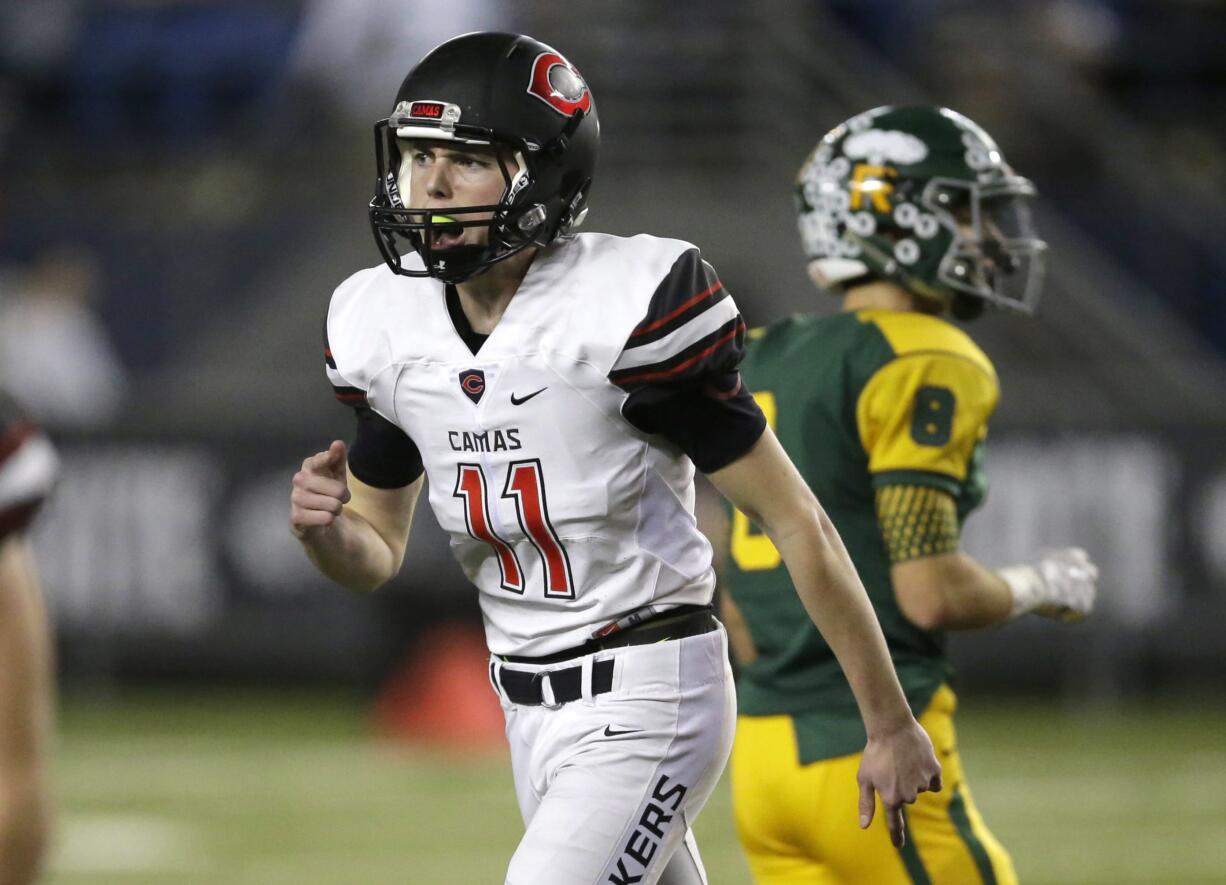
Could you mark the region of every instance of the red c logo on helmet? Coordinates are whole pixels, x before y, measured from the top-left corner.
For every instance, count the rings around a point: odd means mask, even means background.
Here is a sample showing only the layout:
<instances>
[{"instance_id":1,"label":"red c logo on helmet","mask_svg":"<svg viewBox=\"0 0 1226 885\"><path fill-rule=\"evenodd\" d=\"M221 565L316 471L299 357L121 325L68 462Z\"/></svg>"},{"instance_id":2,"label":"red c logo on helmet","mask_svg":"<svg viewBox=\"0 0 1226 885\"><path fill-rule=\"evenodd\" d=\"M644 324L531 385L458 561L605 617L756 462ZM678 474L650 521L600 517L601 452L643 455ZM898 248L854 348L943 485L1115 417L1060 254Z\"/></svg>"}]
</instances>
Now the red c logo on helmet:
<instances>
[{"instance_id":1,"label":"red c logo on helmet","mask_svg":"<svg viewBox=\"0 0 1226 885\"><path fill-rule=\"evenodd\" d=\"M540 54L534 62L527 91L547 104L561 115L571 117L577 109L586 114L590 112L592 101L590 92L584 79L574 67L558 53L551 51Z\"/></svg>"}]
</instances>

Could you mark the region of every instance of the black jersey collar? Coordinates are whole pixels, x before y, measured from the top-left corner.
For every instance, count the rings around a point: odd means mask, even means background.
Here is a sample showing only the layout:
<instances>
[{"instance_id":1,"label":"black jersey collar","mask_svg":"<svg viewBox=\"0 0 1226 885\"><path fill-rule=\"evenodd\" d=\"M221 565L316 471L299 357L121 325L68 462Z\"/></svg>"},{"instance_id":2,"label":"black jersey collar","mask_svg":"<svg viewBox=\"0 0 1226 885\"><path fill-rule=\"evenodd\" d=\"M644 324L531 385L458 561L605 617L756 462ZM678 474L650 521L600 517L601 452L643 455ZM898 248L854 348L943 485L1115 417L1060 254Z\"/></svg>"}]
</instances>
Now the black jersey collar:
<instances>
[{"instance_id":1,"label":"black jersey collar","mask_svg":"<svg viewBox=\"0 0 1226 885\"><path fill-rule=\"evenodd\" d=\"M472 354L476 355L488 338L489 334L481 334L474 331L462 308L456 287L448 283L445 288L446 306L455 330Z\"/></svg>"}]
</instances>

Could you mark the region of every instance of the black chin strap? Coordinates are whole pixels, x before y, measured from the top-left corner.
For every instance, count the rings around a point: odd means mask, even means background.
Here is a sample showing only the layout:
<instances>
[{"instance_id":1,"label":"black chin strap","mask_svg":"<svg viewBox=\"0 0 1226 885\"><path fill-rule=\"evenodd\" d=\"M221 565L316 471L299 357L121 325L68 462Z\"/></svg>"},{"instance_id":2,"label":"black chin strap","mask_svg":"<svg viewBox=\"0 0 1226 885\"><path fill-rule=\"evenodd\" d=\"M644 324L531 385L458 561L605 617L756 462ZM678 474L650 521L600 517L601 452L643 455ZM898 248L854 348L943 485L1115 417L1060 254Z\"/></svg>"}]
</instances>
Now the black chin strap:
<instances>
[{"instance_id":1,"label":"black chin strap","mask_svg":"<svg viewBox=\"0 0 1226 885\"><path fill-rule=\"evenodd\" d=\"M423 255L423 260L430 264L435 276L449 284L465 281L485 269L488 250L486 246L472 245L463 245L444 250L429 250L429 260Z\"/></svg>"}]
</instances>

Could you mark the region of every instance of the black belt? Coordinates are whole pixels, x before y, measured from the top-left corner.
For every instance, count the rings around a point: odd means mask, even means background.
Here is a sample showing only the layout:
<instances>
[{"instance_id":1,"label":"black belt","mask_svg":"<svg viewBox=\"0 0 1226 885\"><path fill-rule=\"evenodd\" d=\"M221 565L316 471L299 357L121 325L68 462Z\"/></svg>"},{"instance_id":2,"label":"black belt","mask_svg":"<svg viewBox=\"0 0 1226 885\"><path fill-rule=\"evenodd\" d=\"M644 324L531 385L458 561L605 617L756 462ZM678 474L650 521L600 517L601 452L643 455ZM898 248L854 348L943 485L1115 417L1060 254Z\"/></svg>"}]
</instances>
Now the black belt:
<instances>
[{"instance_id":1,"label":"black belt","mask_svg":"<svg viewBox=\"0 0 1226 885\"><path fill-rule=\"evenodd\" d=\"M719 623L713 615L711 606L682 605L651 617L636 624L563 651L546 656L532 657L505 655L499 657L503 662L543 665L559 663L606 649L654 643L661 641L703 634L716 629Z\"/></svg>"},{"instance_id":2,"label":"black belt","mask_svg":"<svg viewBox=\"0 0 1226 885\"><path fill-rule=\"evenodd\" d=\"M506 696L511 702L519 705L538 706L548 703L553 706L572 702L582 697L582 665L558 670L534 672L499 668L497 678ZM610 692L613 682L614 662L611 658L593 662L592 670L592 695ZM544 685L546 677L553 696L551 701L545 692Z\"/></svg>"},{"instance_id":3,"label":"black belt","mask_svg":"<svg viewBox=\"0 0 1226 885\"><path fill-rule=\"evenodd\" d=\"M636 625L553 655L535 658L502 656L503 661L539 664L559 663L606 649L648 644L702 634L715 630L719 624L709 606L683 606L655 616ZM508 699L515 704L537 706L549 701L543 687L546 675L553 695L552 704L559 705L577 700L582 696L582 665L557 670L533 672L503 668L496 668L497 679ZM611 691L614 665L611 659L595 661L592 668L592 695L601 694Z\"/></svg>"}]
</instances>

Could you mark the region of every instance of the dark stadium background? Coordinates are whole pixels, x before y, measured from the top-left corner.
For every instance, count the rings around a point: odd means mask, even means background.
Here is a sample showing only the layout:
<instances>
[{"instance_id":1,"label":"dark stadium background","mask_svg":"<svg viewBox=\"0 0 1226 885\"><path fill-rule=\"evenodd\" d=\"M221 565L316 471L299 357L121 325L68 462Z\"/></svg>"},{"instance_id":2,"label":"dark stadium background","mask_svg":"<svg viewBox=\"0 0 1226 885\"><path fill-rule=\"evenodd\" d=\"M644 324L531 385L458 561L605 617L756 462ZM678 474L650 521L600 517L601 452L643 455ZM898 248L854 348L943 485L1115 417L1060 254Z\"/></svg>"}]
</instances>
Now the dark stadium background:
<instances>
[{"instance_id":1,"label":"dark stadium background","mask_svg":"<svg viewBox=\"0 0 1226 885\"><path fill-rule=\"evenodd\" d=\"M322 374L320 327L331 289L352 271L378 262L364 214L374 172L371 130L413 60L442 39L472 29L520 29L556 46L587 76L599 106L604 141L587 230L679 236L702 246L753 325L792 311L834 309L806 280L792 216L789 185L808 148L837 121L879 103L942 102L981 122L1044 196L1038 219L1052 247L1051 274L1038 319L990 316L970 328L998 365L1004 396L988 448L989 502L965 536L968 550L997 566L1066 541L1084 544L1102 566L1100 606L1092 621L1068 630L1035 620L952 641L961 681L964 754L981 808L1029 882L1226 883L1226 704L1226 202L1226 5L1208 0L1037 0L985 3L944 0L543 2L375 0L30 0L0 7L0 372L52 430L64 457L64 475L35 539L57 630L62 693L59 839L49 881L57 883L496 882L519 833L508 772L473 665L479 612L427 508L419 510L405 576L371 598L347 594L315 576L286 529L288 483L300 460L350 429ZM746 882L721 790L700 825L713 883ZM475 748L438 750L460 733Z\"/></svg>"}]
</instances>

